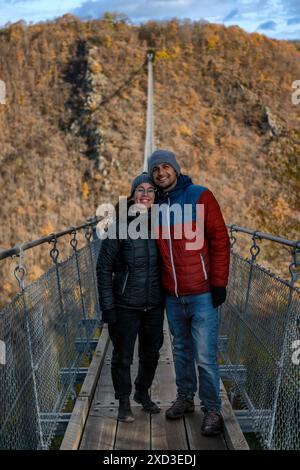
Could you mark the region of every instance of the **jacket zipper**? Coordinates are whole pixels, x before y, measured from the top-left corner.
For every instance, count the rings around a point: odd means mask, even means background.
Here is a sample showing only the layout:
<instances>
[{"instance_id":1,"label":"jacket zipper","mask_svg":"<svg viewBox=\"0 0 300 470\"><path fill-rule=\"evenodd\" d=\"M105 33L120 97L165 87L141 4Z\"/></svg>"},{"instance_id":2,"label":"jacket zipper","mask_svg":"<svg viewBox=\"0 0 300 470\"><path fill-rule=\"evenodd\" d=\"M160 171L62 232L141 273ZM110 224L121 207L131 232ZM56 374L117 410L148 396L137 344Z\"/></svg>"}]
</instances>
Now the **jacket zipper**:
<instances>
[{"instance_id":1,"label":"jacket zipper","mask_svg":"<svg viewBox=\"0 0 300 470\"><path fill-rule=\"evenodd\" d=\"M206 269L204 259L202 254L200 252L200 256L202 264L203 271L205 278L206 281L208 278Z\"/></svg>"},{"instance_id":2,"label":"jacket zipper","mask_svg":"<svg viewBox=\"0 0 300 470\"><path fill-rule=\"evenodd\" d=\"M176 274L173 256L172 245L171 235L170 226L170 200L168 197L168 229L169 233L170 251L170 255L172 268L174 280L174 284L175 292L176 297L178 297L178 287Z\"/></svg>"},{"instance_id":3,"label":"jacket zipper","mask_svg":"<svg viewBox=\"0 0 300 470\"><path fill-rule=\"evenodd\" d=\"M122 295L124 294L128 278L129 274L129 270L127 266L127 270L125 278L123 285L122 291Z\"/></svg>"}]
</instances>

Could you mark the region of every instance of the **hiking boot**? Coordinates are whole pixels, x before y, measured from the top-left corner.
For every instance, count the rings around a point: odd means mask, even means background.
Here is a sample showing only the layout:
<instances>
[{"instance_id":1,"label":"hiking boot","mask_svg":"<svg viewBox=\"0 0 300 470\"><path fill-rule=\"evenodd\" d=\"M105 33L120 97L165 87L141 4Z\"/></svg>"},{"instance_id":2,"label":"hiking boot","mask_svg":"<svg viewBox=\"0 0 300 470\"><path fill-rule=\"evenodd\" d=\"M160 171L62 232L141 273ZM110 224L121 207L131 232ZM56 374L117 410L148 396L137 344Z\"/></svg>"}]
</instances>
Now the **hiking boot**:
<instances>
[{"instance_id":1,"label":"hiking boot","mask_svg":"<svg viewBox=\"0 0 300 470\"><path fill-rule=\"evenodd\" d=\"M218 435L222 432L223 426L223 420L221 414L214 411L206 411L204 414L201 430L202 434L206 436L214 436Z\"/></svg>"},{"instance_id":2,"label":"hiking boot","mask_svg":"<svg viewBox=\"0 0 300 470\"><path fill-rule=\"evenodd\" d=\"M148 391L144 391L136 390L133 399L138 403L142 405L145 412L152 413L152 414L161 412L160 411L160 409L150 398Z\"/></svg>"},{"instance_id":3,"label":"hiking boot","mask_svg":"<svg viewBox=\"0 0 300 470\"><path fill-rule=\"evenodd\" d=\"M168 409L167 409L165 414L168 419L177 419L183 417L184 413L194 412L195 407L193 399L186 398L185 396L178 395L175 401L172 406Z\"/></svg>"},{"instance_id":4,"label":"hiking boot","mask_svg":"<svg viewBox=\"0 0 300 470\"><path fill-rule=\"evenodd\" d=\"M119 405L117 421L128 422L133 422L134 420L133 414L131 409L130 404L129 396L121 396L119 399Z\"/></svg>"}]
</instances>

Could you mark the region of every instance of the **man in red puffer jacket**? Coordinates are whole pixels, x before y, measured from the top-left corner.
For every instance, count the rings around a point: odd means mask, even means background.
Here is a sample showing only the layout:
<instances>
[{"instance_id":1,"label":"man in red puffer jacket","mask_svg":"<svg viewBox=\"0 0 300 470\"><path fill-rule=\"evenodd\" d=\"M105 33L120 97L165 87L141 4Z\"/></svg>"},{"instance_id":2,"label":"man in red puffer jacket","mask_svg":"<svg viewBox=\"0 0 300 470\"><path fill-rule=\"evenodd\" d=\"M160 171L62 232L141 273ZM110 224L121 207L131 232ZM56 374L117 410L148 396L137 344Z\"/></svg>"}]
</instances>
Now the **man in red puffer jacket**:
<instances>
[{"instance_id":1,"label":"man in red puffer jacket","mask_svg":"<svg viewBox=\"0 0 300 470\"><path fill-rule=\"evenodd\" d=\"M230 259L230 247L228 234L219 205L212 192L205 187L194 185L189 177L180 173L180 167L173 152L165 150L156 150L148 159L148 171L158 189L158 201L160 210L166 208L160 215L157 240L162 259L162 276L163 286L167 293L166 309L170 330L173 336L173 343L176 374L177 398L173 405L166 412L166 418L175 419L182 417L185 413L194 411L194 396L197 390L196 363L199 377L199 395L204 413L204 417L201 430L204 435L217 435L222 431L221 403L219 391L219 370L217 362L217 345L219 320L216 308L225 301Z\"/></svg>"}]
</instances>

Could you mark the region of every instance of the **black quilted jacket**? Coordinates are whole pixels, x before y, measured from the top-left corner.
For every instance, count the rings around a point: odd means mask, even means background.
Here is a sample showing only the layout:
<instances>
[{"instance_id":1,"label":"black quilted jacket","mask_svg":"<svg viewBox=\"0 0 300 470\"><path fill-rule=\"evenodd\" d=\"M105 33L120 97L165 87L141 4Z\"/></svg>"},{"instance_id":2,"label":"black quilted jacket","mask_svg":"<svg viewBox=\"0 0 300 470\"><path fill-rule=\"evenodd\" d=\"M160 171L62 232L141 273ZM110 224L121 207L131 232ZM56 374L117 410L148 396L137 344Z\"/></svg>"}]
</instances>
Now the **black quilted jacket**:
<instances>
[{"instance_id":1,"label":"black quilted jacket","mask_svg":"<svg viewBox=\"0 0 300 470\"><path fill-rule=\"evenodd\" d=\"M102 241L97 263L97 278L100 306L102 310L112 309L116 306L127 308L150 309L158 306L164 303L165 298L161 284L159 254L155 240L149 237L147 240L139 238L135 240L128 237L125 239L112 239L108 238ZM127 221L133 220L133 217L129 217Z\"/></svg>"}]
</instances>

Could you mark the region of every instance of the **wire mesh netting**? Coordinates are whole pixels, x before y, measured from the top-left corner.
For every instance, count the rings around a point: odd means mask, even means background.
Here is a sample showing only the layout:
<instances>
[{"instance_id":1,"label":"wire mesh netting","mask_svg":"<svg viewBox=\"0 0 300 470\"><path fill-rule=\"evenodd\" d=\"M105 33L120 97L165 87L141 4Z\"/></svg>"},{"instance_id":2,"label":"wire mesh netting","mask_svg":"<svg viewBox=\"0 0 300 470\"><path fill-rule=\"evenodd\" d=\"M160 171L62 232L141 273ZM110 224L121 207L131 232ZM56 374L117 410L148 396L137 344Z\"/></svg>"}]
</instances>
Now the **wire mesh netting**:
<instances>
[{"instance_id":1,"label":"wire mesh netting","mask_svg":"<svg viewBox=\"0 0 300 470\"><path fill-rule=\"evenodd\" d=\"M93 337L100 318L95 268L100 246L100 240L94 240L62 262L56 262L45 274L18 294L13 299L0 313L0 336L6 346L6 366L0 366L0 449L49 449L62 410L73 389L76 378L76 373L89 349L89 340ZM300 294L299 290L258 265L232 252L227 302L222 306L220 335L227 338L227 348L221 351L224 364L243 366L245 373L241 375L241 368L229 367L232 382L251 418L256 432L264 448L271 449L300 449L300 380L299 361L293 360L294 345L299 343ZM79 340L81 347L76 347Z\"/></svg>"},{"instance_id":2,"label":"wire mesh netting","mask_svg":"<svg viewBox=\"0 0 300 470\"><path fill-rule=\"evenodd\" d=\"M232 367L232 380L240 395L245 407L249 412L253 422L254 428L264 448L271 449L300 449L300 374L299 365L293 359L293 346L299 338L300 292L294 287L266 270L261 266L232 253L230 276L227 302L222 306L221 317L221 334L228 337L228 347L227 352L222 354L225 363L243 365L246 370L246 379L242 380Z\"/></svg>"},{"instance_id":3,"label":"wire mesh netting","mask_svg":"<svg viewBox=\"0 0 300 470\"><path fill-rule=\"evenodd\" d=\"M13 299L0 313L0 336L6 347L6 364L0 367L0 449L47 449L55 432L60 413L73 389L76 372L89 348L89 340L93 337L100 320L100 313L95 276L95 264L100 248L100 240L94 240L62 262L56 262L47 272L17 295ZM76 348L77 340L83 340L84 348Z\"/></svg>"}]
</instances>

